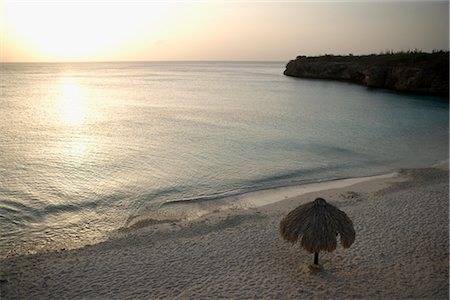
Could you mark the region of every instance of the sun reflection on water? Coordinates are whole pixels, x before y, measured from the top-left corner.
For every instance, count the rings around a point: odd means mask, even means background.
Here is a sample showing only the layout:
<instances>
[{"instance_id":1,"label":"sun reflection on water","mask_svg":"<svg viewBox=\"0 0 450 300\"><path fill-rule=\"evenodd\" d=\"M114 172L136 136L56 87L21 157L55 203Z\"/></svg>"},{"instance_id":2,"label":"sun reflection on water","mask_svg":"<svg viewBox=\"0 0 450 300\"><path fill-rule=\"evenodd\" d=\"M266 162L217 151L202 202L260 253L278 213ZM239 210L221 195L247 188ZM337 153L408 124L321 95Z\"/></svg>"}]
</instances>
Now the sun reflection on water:
<instances>
[{"instance_id":1,"label":"sun reflection on water","mask_svg":"<svg viewBox=\"0 0 450 300\"><path fill-rule=\"evenodd\" d=\"M58 102L58 109L59 119L61 123L70 126L79 126L83 124L86 118L87 110L86 104L83 98L82 91L79 84L74 78L70 77L63 77L59 87Z\"/></svg>"},{"instance_id":2,"label":"sun reflection on water","mask_svg":"<svg viewBox=\"0 0 450 300\"><path fill-rule=\"evenodd\" d=\"M77 79L69 74L64 74L60 79L57 85L56 95L54 109L54 116L57 123L62 131L61 140L61 144L57 151L62 155L63 160L70 166L73 166L84 161L89 150L89 146L92 138L87 135L84 128L90 112L89 102L87 100L88 94L86 88L81 85Z\"/></svg>"}]
</instances>

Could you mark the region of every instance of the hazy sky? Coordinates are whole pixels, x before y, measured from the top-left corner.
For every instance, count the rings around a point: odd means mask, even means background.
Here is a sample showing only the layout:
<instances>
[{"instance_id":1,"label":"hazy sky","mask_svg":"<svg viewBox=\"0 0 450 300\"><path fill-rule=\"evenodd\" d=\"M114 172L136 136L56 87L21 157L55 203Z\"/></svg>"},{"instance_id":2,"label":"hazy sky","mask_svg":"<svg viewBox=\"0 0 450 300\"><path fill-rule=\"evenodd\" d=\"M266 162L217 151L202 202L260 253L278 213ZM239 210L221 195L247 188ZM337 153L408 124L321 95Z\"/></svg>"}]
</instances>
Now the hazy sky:
<instances>
[{"instance_id":1,"label":"hazy sky","mask_svg":"<svg viewBox=\"0 0 450 300\"><path fill-rule=\"evenodd\" d=\"M1 34L1 61L102 61L125 60L268 60L287 61L299 55L342 54L361 54L376 53L387 50L396 50L420 49L426 51L437 49L448 49L449 1L396 2L388 1L354 1L350 2L332 1L251 2L221 1L167 1L161 2L145 1L19 1L2 1Z\"/></svg>"}]
</instances>

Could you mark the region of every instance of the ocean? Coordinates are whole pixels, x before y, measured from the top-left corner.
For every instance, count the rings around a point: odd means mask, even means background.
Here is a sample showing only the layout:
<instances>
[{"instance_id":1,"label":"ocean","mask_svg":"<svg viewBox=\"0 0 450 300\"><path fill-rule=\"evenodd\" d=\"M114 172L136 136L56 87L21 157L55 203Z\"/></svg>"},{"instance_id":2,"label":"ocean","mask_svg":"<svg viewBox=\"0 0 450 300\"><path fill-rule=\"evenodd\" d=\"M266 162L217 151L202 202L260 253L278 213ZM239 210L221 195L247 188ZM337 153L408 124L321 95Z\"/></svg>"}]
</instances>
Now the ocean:
<instances>
[{"instance_id":1,"label":"ocean","mask_svg":"<svg viewBox=\"0 0 450 300\"><path fill-rule=\"evenodd\" d=\"M402 168L424 167L448 158L449 112L448 100L436 97L404 94L368 88L344 82L300 79L284 76L285 62L120 62L116 63L22 63L1 65L0 130L0 215L1 224L0 257L66 248L74 248L104 240L113 232L131 225L135 219L155 218L161 207L180 202L185 206L207 203L211 207L245 193L273 188L345 178L381 174Z\"/></svg>"}]
</instances>

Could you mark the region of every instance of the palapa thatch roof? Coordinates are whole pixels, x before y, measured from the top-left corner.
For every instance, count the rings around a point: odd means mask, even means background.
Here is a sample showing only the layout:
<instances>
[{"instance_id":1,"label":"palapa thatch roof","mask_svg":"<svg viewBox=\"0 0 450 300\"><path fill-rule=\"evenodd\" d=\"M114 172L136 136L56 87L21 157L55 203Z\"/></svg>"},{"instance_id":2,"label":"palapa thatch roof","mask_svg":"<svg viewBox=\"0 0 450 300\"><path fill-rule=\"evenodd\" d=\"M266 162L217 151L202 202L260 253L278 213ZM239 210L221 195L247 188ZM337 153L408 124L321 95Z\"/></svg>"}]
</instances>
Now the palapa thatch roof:
<instances>
[{"instance_id":1,"label":"palapa thatch roof","mask_svg":"<svg viewBox=\"0 0 450 300\"><path fill-rule=\"evenodd\" d=\"M289 213L280 223L280 232L283 238L288 241L294 243L301 237L301 244L308 252L315 253L321 251L326 251L330 252L336 249L337 243L337 235L339 234L343 247L348 249L355 239L355 233L352 222L345 213L334 206L328 203L323 198L318 198L311 202L301 205Z\"/></svg>"}]
</instances>

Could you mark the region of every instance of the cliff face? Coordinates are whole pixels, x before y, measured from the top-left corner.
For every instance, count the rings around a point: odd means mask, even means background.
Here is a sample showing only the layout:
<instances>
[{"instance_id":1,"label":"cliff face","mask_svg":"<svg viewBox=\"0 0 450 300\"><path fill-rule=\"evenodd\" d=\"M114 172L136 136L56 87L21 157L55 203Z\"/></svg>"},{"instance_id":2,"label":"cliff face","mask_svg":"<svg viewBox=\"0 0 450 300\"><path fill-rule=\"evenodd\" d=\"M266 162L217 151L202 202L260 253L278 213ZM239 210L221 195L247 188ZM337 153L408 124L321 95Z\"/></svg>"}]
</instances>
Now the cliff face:
<instances>
[{"instance_id":1,"label":"cliff face","mask_svg":"<svg viewBox=\"0 0 450 300\"><path fill-rule=\"evenodd\" d=\"M444 96L449 96L449 52L439 52L434 54L420 53L410 53L362 56L335 56L329 55L318 57L308 57L300 56L288 63L284 75L305 78L341 80L348 81L364 85L370 87L391 89L396 91L420 93Z\"/></svg>"}]
</instances>

